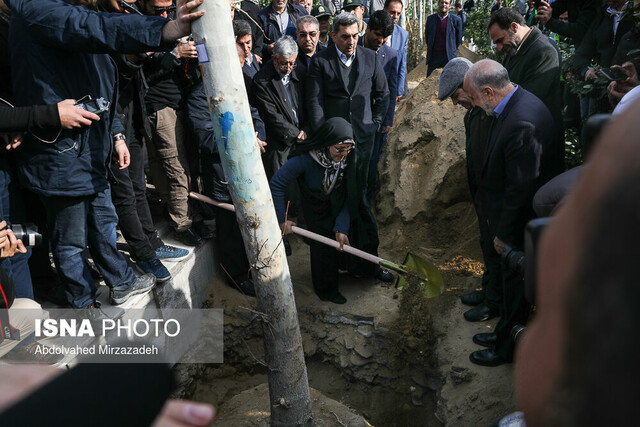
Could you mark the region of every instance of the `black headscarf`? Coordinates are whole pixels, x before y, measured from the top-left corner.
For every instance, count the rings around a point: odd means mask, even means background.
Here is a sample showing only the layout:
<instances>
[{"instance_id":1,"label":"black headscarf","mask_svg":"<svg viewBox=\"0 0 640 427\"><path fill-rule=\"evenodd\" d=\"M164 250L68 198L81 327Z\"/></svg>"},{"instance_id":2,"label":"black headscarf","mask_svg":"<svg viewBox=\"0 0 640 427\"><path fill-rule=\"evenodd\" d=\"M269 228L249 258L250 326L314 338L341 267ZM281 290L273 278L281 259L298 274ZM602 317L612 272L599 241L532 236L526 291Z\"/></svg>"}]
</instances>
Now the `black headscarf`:
<instances>
[{"instance_id":1,"label":"black headscarf","mask_svg":"<svg viewBox=\"0 0 640 427\"><path fill-rule=\"evenodd\" d=\"M296 144L290 156L293 157L310 151L332 146L346 140L353 140L353 131L350 123L340 117L334 117L329 119L315 132L308 138L301 142Z\"/></svg>"}]
</instances>

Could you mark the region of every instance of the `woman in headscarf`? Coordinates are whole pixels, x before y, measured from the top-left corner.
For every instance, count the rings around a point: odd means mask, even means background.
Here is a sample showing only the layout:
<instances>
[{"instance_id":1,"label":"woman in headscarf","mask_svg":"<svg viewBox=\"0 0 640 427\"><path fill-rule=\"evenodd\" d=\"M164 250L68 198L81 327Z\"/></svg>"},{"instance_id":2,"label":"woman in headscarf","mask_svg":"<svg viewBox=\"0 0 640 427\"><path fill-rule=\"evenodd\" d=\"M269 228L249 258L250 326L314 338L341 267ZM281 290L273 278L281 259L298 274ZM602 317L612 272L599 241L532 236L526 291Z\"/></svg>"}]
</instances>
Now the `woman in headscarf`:
<instances>
[{"instance_id":1,"label":"woman in headscarf","mask_svg":"<svg viewBox=\"0 0 640 427\"><path fill-rule=\"evenodd\" d=\"M297 179L301 190L302 207L309 231L334 239L340 243L340 250L349 243L348 236L351 213L355 207L353 201L358 201L355 182L356 162L352 127L346 120L336 117L328 120L308 139L296 145L291 157L276 173L271 180L270 184L279 223L284 233L289 234L294 223L286 219L285 190L290 183ZM312 280L315 292L321 300L341 304L346 303L346 298L338 292L338 262L339 254L335 249L311 240L310 249Z\"/></svg>"}]
</instances>

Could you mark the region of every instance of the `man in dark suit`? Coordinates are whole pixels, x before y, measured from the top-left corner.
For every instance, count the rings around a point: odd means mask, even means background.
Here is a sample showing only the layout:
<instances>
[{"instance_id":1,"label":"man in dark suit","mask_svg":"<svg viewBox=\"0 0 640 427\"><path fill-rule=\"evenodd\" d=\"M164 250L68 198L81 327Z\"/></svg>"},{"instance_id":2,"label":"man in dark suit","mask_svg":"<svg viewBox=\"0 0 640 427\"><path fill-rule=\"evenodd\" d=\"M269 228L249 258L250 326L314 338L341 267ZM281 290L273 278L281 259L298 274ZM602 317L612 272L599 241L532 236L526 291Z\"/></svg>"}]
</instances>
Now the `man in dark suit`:
<instances>
[{"instance_id":1,"label":"man in dark suit","mask_svg":"<svg viewBox=\"0 0 640 427\"><path fill-rule=\"evenodd\" d=\"M478 189L478 181L479 171L483 161L480 157L486 142L494 118L486 114L482 108L472 106L471 99L462 87L465 75L473 64L465 58L458 57L451 60L443 69L439 79L438 100L445 100L450 97L454 105L460 105L468 110L464 117L464 121L466 137L466 150L467 168L469 188L478 220L480 235L480 243L485 269L482 279L482 290L472 292L462 295L461 300L463 304L475 306L464 313L464 318L469 321L485 321L498 316L502 299L501 262L500 258L493 248L493 236L490 235L486 219L482 212L480 196Z\"/></svg>"},{"instance_id":2,"label":"man in dark suit","mask_svg":"<svg viewBox=\"0 0 640 427\"><path fill-rule=\"evenodd\" d=\"M398 25L399 20L401 16L403 8L403 4L401 0L386 0L384 10L388 12L392 18L394 23L394 29L392 34L385 43L398 52L398 81L397 86L398 90L396 98L396 103L404 95L406 82L407 68L407 56L409 33L404 29Z\"/></svg>"},{"instance_id":3,"label":"man in dark suit","mask_svg":"<svg viewBox=\"0 0 640 427\"><path fill-rule=\"evenodd\" d=\"M506 54L502 64L508 71L511 81L537 96L549 109L554 119L555 135L554 143L555 151L555 175L564 170L564 140L562 116L562 93L560 77L560 57L557 49L548 38L537 28L527 26L521 14L514 8L505 7L492 14L488 27L489 33L498 50Z\"/></svg>"},{"instance_id":4,"label":"man in dark suit","mask_svg":"<svg viewBox=\"0 0 640 427\"><path fill-rule=\"evenodd\" d=\"M253 50L252 39L253 38L250 25L245 20L233 21L234 34L236 41L236 45L242 50L244 57L244 64L242 68L243 73L251 80L260 68L260 64L257 56L251 51Z\"/></svg>"},{"instance_id":5,"label":"man in dark suit","mask_svg":"<svg viewBox=\"0 0 640 427\"><path fill-rule=\"evenodd\" d=\"M428 78L435 68L442 68L450 60L457 56L457 48L462 42L463 33L462 20L457 16L453 14L449 14L450 4L450 0L438 0L438 13L433 14L428 17L425 27L425 39L427 46L427 76Z\"/></svg>"},{"instance_id":6,"label":"man in dark suit","mask_svg":"<svg viewBox=\"0 0 640 427\"><path fill-rule=\"evenodd\" d=\"M534 95L511 82L507 71L503 66L493 60L482 60L471 67L465 77L463 89L471 98L472 104L481 108L495 119L485 146L480 148L481 167L479 171L478 184L482 209L487 221L495 252L503 254L507 245L523 250L524 232L526 222L533 217L532 200L537 189L550 178L549 163L553 138L552 117L547 107ZM525 298L523 278L515 272L502 265L503 300L500 309L501 318L494 333L476 334L473 339L476 344L491 347L471 353L470 360L474 363L486 366L495 366L512 361L514 346L510 333L514 325L526 323L530 308Z\"/></svg>"},{"instance_id":7,"label":"man in dark suit","mask_svg":"<svg viewBox=\"0 0 640 427\"><path fill-rule=\"evenodd\" d=\"M393 125L393 120L395 111L396 99L398 88L397 68L398 56L397 52L386 44L386 40L393 32L394 26L392 17L385 10L380 10L373 13L368 23L365 35L361 40L365 48L370 49L374 51L383 69L386 76L389 89L389 103L382 127L375 135L373 150L369 167L369 171L367 185L367 198L371 199L377 176L377 165L381 155L387 135Z\"/></svg>"},{"instance_id":8,"label":"man in dark suit","mask_svg":"<svg viewBox=\"0 0 640 427\"><path fill-rule=\"evenodd\" d=\"M296 24L296 36L299 49L299 53L297 57L297 71L301 80L303 80L308 70L313 56L324 48L319 45L319 22L314 16L308 15L299 18Z\"/></svg>"},{"instance_id":9,"label":"man in dark suit","mask_svg":"<svg viewBox=\"0 0 640 427\"><path fill-rule=\"evenodd\" d=\"M349 239L354 246L373 252L377 251L377 229L368 203L364 197L369 163L373 149L375 132L382 129L384 118L387 111L389 96L388 84L381 65L373 51L357 46L359 18L352 14L342 13L334 19L332 35L335 44L334 48L327 48L313 57L306 81L306 100L309 124L312 131L317 130L330 117L342 117L351 123L356 141L358 185L362 193L361 210L358 216L367 218L353 227ZM387 281L393 280L393 275L386 270L376 269L377 277Z\"/></svg>"},{"instance_id":10,"label":"man in dark suit","mask_svg":"<svg viewBox=\"0 0 640 427\"><path fill-rule=\"evenodd\" d=\"M272 55L274 43L285 35L295 36L295 24L300 16L308 15L307 10L301 6L292 3L287 0L272 0L270 4L259 12L260 24L264 31L264 44L262 57L266 59Z\"/></svg>"},{"instance_id":11,"label":"man in dark suit","mask_svg":"<svg viewBox=\"0 0 640 427\"><path fill-rule=\"evenodd\" d=\"M266 175L270 179L277 170L286 162L291 148L295 143L306 139L306 133L302 128L302 83L294 70L298 53L298 46L291 36L285 36L276 42L274 46L274 52L271 63L266 63L254 77L252 91L252 103L258 110L261 118L265 123L267 142L266 151L263 158Z\"/></svg>"}]
</instances>

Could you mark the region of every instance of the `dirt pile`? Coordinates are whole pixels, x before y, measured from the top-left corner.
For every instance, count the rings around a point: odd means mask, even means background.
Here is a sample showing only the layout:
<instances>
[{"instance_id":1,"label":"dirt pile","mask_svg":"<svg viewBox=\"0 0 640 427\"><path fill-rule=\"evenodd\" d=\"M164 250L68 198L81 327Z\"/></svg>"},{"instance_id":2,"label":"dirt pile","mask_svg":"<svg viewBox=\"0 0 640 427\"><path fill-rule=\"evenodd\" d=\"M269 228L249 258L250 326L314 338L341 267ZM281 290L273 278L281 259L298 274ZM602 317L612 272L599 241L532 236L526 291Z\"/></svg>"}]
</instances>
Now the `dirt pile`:
<instances>
[{"instance_id":1,"label":"dirt pile","mask_svg":"<svg viewBox=\"0 0 640 427\"><path fill-rule=\"evenodd\" d=\"M382 249L396 256L400 256L410 248L434 258L445 259L454 255L479 255L477 225L467 183L465 152L465 136L463 118L466 110L447 101L441 102L436 99L440 70L436 70L429 79L424 79L401 104L396 114L393 132L389 134L384 153L378 168L380 172L380 189L377 200L377 217L380 224Z\"/></svg>"}]
</instances>

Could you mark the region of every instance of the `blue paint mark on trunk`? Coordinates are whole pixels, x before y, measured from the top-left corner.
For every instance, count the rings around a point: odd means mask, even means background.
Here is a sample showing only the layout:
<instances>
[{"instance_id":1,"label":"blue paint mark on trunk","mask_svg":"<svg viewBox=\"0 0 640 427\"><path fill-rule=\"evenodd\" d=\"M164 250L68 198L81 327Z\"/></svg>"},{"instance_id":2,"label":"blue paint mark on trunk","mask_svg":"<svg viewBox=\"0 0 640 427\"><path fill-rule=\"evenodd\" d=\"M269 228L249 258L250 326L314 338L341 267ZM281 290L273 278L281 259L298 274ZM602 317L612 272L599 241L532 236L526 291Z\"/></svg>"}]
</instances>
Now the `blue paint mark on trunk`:
<instances>
[{"instance_id":1,"label":"blue paint mark on trunk","mask_svg":"<svg viewBox=\"0 0 640 427\"><path fill-rule=\"evenodd\" d=\"M219 118L219 123L221 127L222 133L223 133L222 138L224 145L225 151L227 150L227 146L228 138L231 128L233 124L234 120L233 114L230 112L224 112Z\"/></svg>"}]
</instances>

